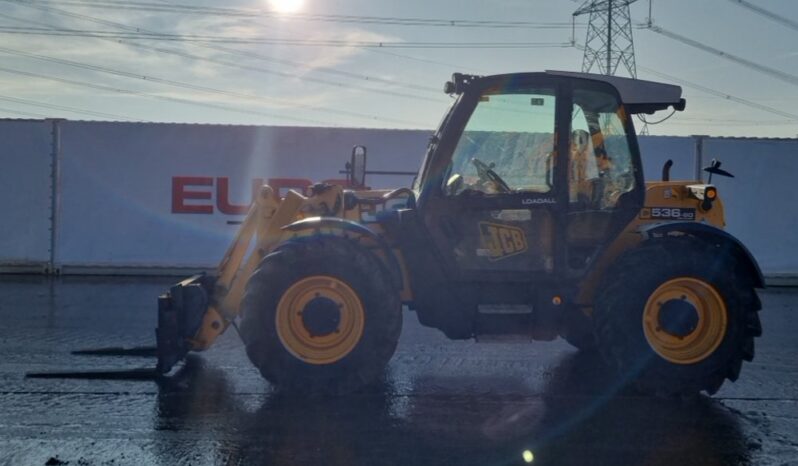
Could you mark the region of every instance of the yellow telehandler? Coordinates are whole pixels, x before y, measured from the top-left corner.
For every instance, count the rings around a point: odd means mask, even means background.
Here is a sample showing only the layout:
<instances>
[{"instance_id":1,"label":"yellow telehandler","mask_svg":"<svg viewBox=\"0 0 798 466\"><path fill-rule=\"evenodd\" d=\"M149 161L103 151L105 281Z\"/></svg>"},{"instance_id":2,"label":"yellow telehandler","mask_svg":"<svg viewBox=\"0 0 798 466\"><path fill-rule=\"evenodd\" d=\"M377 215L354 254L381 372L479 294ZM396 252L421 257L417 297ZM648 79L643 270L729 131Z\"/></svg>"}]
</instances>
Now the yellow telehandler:
<instances>
[{"instance_id":1,"label":"yellow telehandler","mask_svg":"<svg viewBox=\"0 0 798 466\"><path fill-rule=\"evenodd\" d=\"M190 351L206 350L230 325L238 325L249 358L269 382L290 391L337 393L352 391L377 379L393 354L401 332L403 305L415 312L421 324L439 329L451 339L515 337L545 341L561 336L581 350L599 350L609 364L644 391L668 396L716 392L725 379L737 380L743 361L754 357L754 338L761 334L756 289L765 286L762 275L750 252L724 229L724 211L711 176L732 176L715 161L707 169L709 181L669 181L670 162L663 169L663 181L645 183L632 115L686 107L679 86L602 75L549 71L488 76L454 75L444 89L455 101L429 142L426 157L411 187L392 190L365 189L366 152L357 146L347 167L350 186L315 184L306 194L290 191L283 197L268 186L263 186L215 274L192 277L175 285L159 299L157 339L158 372L166 373Z\"/></svg>"}]
</instances>

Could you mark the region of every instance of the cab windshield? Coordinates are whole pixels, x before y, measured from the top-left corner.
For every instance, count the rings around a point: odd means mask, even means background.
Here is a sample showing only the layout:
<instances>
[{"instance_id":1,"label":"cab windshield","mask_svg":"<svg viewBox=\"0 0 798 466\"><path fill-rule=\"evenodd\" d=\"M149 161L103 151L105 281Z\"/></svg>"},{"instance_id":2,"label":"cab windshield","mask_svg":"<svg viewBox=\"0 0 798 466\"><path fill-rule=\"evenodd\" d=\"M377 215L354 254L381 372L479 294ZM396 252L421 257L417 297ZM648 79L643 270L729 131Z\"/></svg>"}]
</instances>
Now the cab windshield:
<instances>
[{"instance_id":1,"label":"cab windshield","mask_svg":"<svg viewBox=\"0 0 798 466\"><path fill-rule=\"evenodd\" d=\"M555 89L529 89L509 92L490 90L483 93L464 130L455 150L444 180L447 185L445 191L452 196L468 190L487 194L516 191L546 193L552 190L552 180L555 114Z\"/></svg>"}]
</instances>

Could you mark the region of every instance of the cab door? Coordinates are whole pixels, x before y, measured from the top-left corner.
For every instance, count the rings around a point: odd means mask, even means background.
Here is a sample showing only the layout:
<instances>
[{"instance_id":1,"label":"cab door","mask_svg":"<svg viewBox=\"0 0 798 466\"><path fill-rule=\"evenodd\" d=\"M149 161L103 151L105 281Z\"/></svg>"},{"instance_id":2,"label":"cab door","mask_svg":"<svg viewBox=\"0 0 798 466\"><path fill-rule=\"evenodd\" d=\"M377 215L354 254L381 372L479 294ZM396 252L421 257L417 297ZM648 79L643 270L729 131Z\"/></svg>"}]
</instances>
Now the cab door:
<instances>
[{"instance_id":1,"label":"cab door","mask_svg":"<svg viewBox=\"0 0 798 466\"><path fill-rule=\"evenodd\" d=\"M423 220L447 266L462 278L484 281L516 279L526 282L536 275L546 276L555 272L557 253L556 232L563 219L560 206L567 204L566 174L564 165L557 163L559 148L564 142L559 140L558 123L567 109L561 104L557 84L541 78L518 83L497 82L484 84L463 97L456 120L450 124L443 138L448 144L442 144L436 156L441 186L435 187L424 209Z\"/></svg>"},{"instance_id":2,"label":"cab door","mask_svg":"<svg viewBox=\"0 0 798 466\"><path fill-rule=\"evenodd\" d=\"M615 89L605 84L586 81L574 81L571 94L570 125L568 163L569 202L565 240L567 244L568 264L571 274L578 275L591 266L598 252L615 239L618 234L640 211L644 198L644 184L639 152L630 115L626 111Z\"/></svg>"}]
</instances>

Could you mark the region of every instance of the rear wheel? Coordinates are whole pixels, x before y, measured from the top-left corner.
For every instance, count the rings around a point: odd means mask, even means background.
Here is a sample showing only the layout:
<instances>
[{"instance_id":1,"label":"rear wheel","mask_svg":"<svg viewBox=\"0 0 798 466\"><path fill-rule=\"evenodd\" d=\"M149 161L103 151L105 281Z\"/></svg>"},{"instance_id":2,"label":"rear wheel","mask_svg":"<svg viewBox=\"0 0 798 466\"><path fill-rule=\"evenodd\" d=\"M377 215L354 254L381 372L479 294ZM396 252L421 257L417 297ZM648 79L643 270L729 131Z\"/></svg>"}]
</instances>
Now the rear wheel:
<instances>
[{"instance_id":1,"label":"rear wheel","mask_svg":"<svg viewBox=\"0 0 798 466\"><path fill-rule=\"evenodd\" d=\"M597 344L595 334L593 330L593 323L592 319L583 313L581 309L576 308L566 312L560 336L579 351L591 353L597 351Z\"/></svg>"},{"instance_id":2,"label":"rear wheel","mask_svg":"<svg viewBox=\"0 0 798 466\"><path fill-rule=\"evenodd\" d=\"M617 368L622 376L645 392L665 396L691 396L703 391L714 394L726 379L737 380L743 360L752 360L754 353L754 338L762 334L757 312L760 304L750 278L743 275L742 268L733 257L727 257L711 245L689 237L664 239L644 246L623 256L609 272L594 307L594 317L599 348L609 363Z\"/></svg>"},{"instance_id":3,"label":"rear wheel","mask_svg":"<svg viewBox=\"0 0 798 466\"><path fill-rule=\"evenodd\" d=\"M287 243L265 257L248 282L242 305L241 332L249 358L265 378L284 390L325 393L347 393L378 380L395 349L401 329L402 317L398 292L391 284L387 271L374 255L346 240L334 237L314 237Z\"/></svg>"}]
</instances>

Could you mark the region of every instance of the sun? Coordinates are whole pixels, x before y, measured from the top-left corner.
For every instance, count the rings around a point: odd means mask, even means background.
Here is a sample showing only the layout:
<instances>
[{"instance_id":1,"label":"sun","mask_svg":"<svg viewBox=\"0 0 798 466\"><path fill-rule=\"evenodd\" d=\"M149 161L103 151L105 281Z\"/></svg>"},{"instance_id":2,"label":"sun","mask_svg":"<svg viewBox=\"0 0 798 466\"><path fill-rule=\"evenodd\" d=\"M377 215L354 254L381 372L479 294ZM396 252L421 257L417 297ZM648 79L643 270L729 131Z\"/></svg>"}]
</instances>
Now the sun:
<instances>
[{"instance_id":1,"label":"sun","mask_svg":"<svg viewBox=\"0 0 798 466\"><path fill-rule=\"evenodd\" d=\"M299 11L302 7L304 3L304 0L268 0L269 6L275 11L281 13L295 13Z\"/></svg>"}]
</instances>

